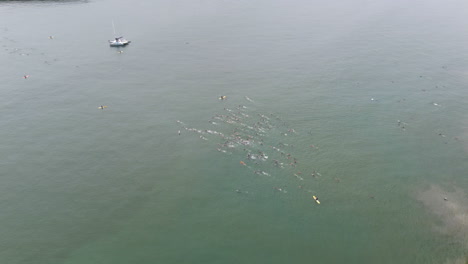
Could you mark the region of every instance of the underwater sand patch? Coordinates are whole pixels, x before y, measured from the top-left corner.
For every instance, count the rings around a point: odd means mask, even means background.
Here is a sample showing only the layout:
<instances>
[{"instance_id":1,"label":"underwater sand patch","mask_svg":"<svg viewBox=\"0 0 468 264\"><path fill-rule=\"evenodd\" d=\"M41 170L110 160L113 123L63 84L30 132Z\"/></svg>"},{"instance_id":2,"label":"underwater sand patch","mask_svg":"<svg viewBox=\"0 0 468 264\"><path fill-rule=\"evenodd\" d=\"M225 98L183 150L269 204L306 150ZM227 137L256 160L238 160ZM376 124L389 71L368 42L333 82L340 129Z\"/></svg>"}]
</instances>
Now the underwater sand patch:
<instances>
[{"instance_id":1,"label":"underwater sand patch","mask_svg":"<svg viewBox=\"0 0 468 264\"><path fill-rule=\"evenodd\" d=\"M465 191L463 189L453 186L448 190L436 185L431 185L429 188L421 192L417 195L417 198L431 214L435 216L434 223L434 230L444 235L450 236L461 245L468 250L468 198ZM445 261L446 264L464 264L468 263L468 259L464 256L459 258Z\"/></svg>"},{"instance_id":2,"label":"underwater sand patch","mask_svg":"<svg viewBox=\"0 0 468 264\"><path fill-rule=\"evenodd\" d=\"M463 126L462 131L464 132L458 137L457 138L458 141L461 141L465 151L468 153L468 121L466 121L462 124Z\"/></svg>"},{"instance_id":3,"label":"underwater sand patch","mask_svg":"<svg viewBox=\"0 0 468 264\"><path fill-rule=\"evenodd\" d=\"M417 197L431 213L438 217L440 221L435 230L448 235L462 235L465 239L468 234L468 199L464 190L463 190L454 186L452 191L447 191L436 185L431 185L429 189L421 192Z\"/></svg>"}]
</instances>

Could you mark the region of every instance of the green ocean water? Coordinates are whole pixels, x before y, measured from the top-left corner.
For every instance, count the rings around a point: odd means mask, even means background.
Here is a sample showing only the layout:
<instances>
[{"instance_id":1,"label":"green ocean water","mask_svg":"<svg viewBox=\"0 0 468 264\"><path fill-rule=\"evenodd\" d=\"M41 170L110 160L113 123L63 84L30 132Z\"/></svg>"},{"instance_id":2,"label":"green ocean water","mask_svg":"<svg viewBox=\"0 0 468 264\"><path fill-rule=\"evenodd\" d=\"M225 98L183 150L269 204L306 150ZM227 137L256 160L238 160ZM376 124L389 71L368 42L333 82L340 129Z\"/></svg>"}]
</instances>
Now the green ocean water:
<instances>
[{"instance_id":1,"label":"green ocean water","mask_svg":"<svg viewBox=\"0 0 468 264\"><path fill-rule=\"evenodd\" d=\"M146 263L464 263L468 255L468 3L461 1L302 1L264 0L254 1L112 1L0 1L1 94L0 99L0 263L19 264ZM133 42L125 48L110 48L106 41L113 38L112 20L117 32ZM312 195L320 197L321 205L315 204ZM260 153L269 156L262 162Z\"/></svg>"}]
</instances>

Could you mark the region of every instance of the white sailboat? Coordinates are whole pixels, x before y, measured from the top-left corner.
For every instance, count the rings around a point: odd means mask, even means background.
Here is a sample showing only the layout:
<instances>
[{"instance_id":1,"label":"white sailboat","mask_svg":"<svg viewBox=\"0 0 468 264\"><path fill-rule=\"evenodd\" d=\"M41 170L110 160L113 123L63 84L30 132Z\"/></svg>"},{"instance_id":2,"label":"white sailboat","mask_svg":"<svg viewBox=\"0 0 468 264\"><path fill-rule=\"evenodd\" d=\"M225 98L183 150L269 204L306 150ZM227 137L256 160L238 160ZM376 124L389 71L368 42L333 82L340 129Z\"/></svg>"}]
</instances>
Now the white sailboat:
<instances>
[{"instance_id":1,"label":"white sailboat","mask_svg":"<svg viewBox=\"0 0 468 264\"><path fill-rule=\"evenodd\" d=\"M121 36L122 37L115 37L114 40L109 40L109 43L111 47L120 47L128 45L131 41L127 40ZM114 32L114 36L116 36L115 26L114 25L114 21L112 21L113 30Z\"/></svg>"}]
</instances>

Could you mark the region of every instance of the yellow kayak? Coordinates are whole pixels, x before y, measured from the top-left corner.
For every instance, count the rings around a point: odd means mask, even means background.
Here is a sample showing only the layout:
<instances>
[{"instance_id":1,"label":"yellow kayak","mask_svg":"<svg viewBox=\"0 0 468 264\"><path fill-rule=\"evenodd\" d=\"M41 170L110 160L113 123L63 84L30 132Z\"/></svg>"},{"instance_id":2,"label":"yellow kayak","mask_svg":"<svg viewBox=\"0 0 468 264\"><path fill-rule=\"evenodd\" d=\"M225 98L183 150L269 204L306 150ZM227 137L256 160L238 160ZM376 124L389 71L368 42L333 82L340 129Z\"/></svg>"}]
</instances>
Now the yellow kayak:
<instances>
[{"instance_id":1,"label":"yellow kayak","mask_svg":"<svg viewBox=\"0 0 468 264\"><path fill-rule=\"evenodd\" d=\"M315 203L320 204L320 202L316 196L313 196L313 199L317 202Z\"/></svg>"}]
</instances>

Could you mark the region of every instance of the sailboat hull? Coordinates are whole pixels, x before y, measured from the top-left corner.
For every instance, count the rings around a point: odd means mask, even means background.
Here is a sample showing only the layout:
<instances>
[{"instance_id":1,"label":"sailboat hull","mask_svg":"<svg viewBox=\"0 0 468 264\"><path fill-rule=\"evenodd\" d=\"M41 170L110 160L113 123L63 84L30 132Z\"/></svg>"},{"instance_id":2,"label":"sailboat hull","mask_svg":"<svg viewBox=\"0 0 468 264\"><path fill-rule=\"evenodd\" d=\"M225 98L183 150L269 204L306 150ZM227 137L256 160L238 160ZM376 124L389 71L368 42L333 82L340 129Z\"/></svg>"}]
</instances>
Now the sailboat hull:
<instances>
[{"instance_id":1,"label":"sailboat hull","mask_svg":"<svg viewBox=\"0 0 468 264\"><path fill-rule=\"evenodd\" d=\"M117 42L110 42L110 46L112 47L116 47L125 46L129 44L130 42L121 43Z\"/></svg>"},{"instance_id":2,"label":"sailboat hull","mask_svg":"<svg viewBox=\"0 0 468 264\"><path fill-rule=\"evenodd\" d=\"M117 41L115 40L109 41L110 46L113 47L119 47L128 45L131 41L129 41L124 39L120 39Z\"/></svg>"}]
</instances>

